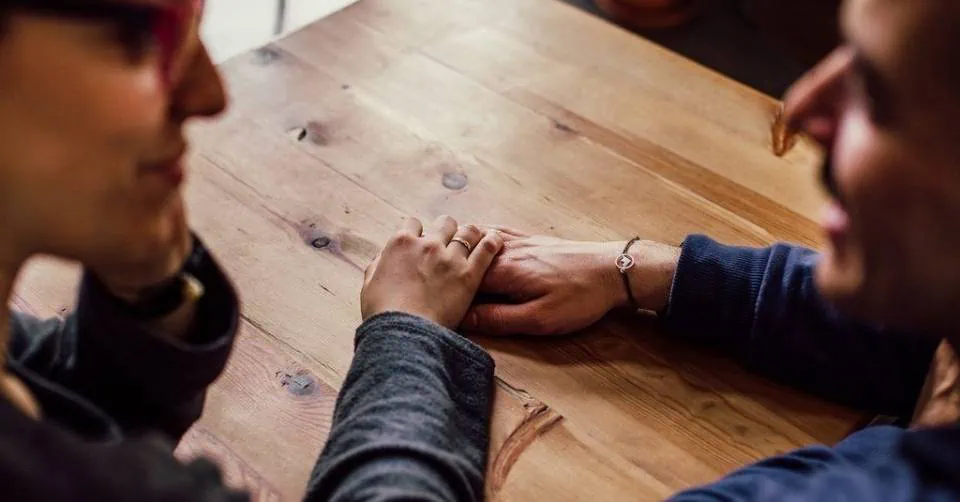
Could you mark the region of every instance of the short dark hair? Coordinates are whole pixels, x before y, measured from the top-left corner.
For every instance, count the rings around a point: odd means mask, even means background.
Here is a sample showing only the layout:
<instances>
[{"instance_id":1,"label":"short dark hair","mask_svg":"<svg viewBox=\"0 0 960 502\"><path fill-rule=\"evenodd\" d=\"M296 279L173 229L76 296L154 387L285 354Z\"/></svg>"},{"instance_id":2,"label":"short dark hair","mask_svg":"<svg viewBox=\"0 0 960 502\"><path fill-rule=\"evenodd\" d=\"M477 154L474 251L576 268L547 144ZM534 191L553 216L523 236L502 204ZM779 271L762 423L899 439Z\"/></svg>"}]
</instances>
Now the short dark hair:
<instances>
[{"instance_id":1,"label":"short dark hair","mask_svg":"<svg viewBox=\"0 0 960 502\"><path fill-rule=\"evenodd\" d=\"M0 41L2 41L6 33L7 29L7 25L11 9L3 0L0 0Z\"/></svg>"}]
</instances>

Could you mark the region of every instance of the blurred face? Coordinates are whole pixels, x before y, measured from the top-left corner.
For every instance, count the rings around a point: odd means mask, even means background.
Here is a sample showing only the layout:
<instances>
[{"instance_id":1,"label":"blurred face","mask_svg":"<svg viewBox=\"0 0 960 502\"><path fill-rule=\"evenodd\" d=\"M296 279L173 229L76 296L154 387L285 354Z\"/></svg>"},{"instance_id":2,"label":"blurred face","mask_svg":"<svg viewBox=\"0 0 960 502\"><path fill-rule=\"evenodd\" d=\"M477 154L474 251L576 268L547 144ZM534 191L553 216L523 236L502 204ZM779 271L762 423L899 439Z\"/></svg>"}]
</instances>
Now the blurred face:
<instances>
[{"instance_id":1,"label":"blurred face","mask_svg":"<svg viewBox=\"0 0 960 502\"><path fill-rule=\"evenodd\" d=\"M960 8L941 0L847 0L841 17L846 43L794 87L787 99L791 122L822 144L828 156L822 177L834 200L822 218L829 240L815 277L821 292L849 314L887 325L940 334L955 327L960 308L960 135L956 126L960 111L958 60Z\"/></svg>"},{"instance_id":2,"label":"blurred face","mask_svg":"<svg viewBox=\"0 0 960 502\"><path fill-rule=\"evenodd\" d=\"M182 213L180 188L185 176L181 161L187 146L182 127L190 117L217 115L224 107L224 91L215 70L197 36L199 5L183 0L89 0L61 1L47 10L36 6L54 2L36 0L35 5L25 0L26 9L14 9L0 30L0 230L5 234L0 246L0 260L16 261L35 253L49 253L91 264L135 260L175 240L176 222ZM62 5L82 5L66 12Z\"/></svg>"}]
</instances>

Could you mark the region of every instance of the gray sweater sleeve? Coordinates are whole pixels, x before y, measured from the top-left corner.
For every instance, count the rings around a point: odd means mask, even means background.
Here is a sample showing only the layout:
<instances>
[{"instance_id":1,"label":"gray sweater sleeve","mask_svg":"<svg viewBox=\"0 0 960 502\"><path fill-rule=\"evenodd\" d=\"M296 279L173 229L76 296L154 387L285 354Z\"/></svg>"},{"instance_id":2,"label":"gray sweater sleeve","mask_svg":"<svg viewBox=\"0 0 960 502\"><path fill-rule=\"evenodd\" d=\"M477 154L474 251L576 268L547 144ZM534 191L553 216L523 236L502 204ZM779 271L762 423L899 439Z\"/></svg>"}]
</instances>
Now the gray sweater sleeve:
<instances>
[{"instance_id":1,"label":"gray sweater sleeve","mask_svg":"<svg viewBox=\"0 0 960 502\"><path fill-rule=\"evenodd\" d=\"M417 317L400 313L386 313L370 319L357 330L355 356L339 397L328 441L311 476L306 501L482 501L492 399L494 362L484 350L456 333Z\"/></svg>"}]
</instances>

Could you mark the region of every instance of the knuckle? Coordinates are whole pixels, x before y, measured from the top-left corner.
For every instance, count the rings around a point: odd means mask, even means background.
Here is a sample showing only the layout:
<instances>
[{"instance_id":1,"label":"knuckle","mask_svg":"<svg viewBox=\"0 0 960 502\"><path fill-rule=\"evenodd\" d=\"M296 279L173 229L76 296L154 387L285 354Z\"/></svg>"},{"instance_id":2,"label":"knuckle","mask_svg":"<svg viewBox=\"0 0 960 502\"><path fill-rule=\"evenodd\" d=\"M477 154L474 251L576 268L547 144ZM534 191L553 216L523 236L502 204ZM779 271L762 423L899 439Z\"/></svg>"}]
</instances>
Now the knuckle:
<instances>
[{"instance_id":1,"label":"knuckle","mask_svg":"<svg viewBox=\"0 0 960 502\"><path fill-rule=\"evenodd\" d=\"M460 270L457 274L457 280L462 284L474 284L477 280L479 275L477 271L469 267L465 267Z\"/></svg>"},{"instance_id":2,"label":"knuckle","mask_svg":"<svg viewBox=\"0 0 960 502\"><path fill-rule=\"evenodd\" d=\"M446 260L441 260L434 265L433 269L433 273L440 276L449 274L454 269L454 265L450 261Z\"/></svg>"},{"instance_id":3,"label":"knuckle","mask_svg":"<svg viewBox=\"0 0 960 502\"><path fill-rule=\"evenodd\" d=\"M426 254L434 255L435 254L440 254L445 248L441 242L431 240L424 243L423 245L423 249Z\"/></svg>"},{"instance_id":4,"label":"knuckle","mask_svg":"<svg viewBox=\"0 0 960 502\"><path fill-rule=\"evenodd\" d=\"M488 253L495 253L501 248L501 244L498 240L498 238L493 238L489 239L484 239L480 244L482 250Z\"/></svg>"},{"instance_id":5,"label":"knuckle","mask_svg":"<svg viewBox=\"0 0 960 502\"><path fill-rule=\"evenodd\" d=\"M407 233L401 233L396 235L391 239L390 244L396 247L408 247L414 244L418 239L415 237Z\"/></svg>"},{"instance_id":6,"label":"knuckle","mask_svg":"<svg viewBox=\"0 0 960 502\"><path fill-rule=\"evenodd\" d=\"M481 229L477 226L473 224L468 224L461 227L462 231L466 234L470 236L474 236L481 235L482 233Z\"/></svg>"}]
</instances>

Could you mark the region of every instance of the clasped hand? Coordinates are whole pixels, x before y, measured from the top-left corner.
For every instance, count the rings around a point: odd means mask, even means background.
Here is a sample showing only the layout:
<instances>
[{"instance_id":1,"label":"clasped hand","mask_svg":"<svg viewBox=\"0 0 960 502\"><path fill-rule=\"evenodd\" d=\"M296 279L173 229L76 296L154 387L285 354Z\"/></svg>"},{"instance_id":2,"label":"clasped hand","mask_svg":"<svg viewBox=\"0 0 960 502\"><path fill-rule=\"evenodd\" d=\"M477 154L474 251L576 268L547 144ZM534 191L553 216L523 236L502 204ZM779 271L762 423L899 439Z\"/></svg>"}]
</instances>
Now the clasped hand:
<instances>
[{"instance_id":1,"label":"clasped hand","mask_svg":"<svg viewBox=\"0 0 960 502\"><path fill-rule=\"evenodd\" d=\"M381 313L395 311L416 315L451 329L457 328L468 310L486 271L503 245L502 237L496 231L486 231L471 225L458 228L457 222L448 216L441 216L426 230L418 220L412 218L405 220L401 228L387 243L379 255L367 269L361 294L361 312L364 320Z\"/></svg>"},{"instance_id":2,"label":"clasped hand","mask_svg":"<svg viewBox=\"0 0 960 502\"><path fill-rule=\"evenodd\" d=\"M478 227L470 225L458 229L455 220L442 216L425 232L418 220L408 219L367 270L361 300L361 308L364 319L385 311L400 311L420 316L447 327L488 335L558 335L580 330L596 322L614 308L628 305L628 296L615 261L625 242L581 242L528 234L504 227ZM638 264L633 292L641 307L656 311L666 304L678 254L677 247L643 241L635 248ZM468 242L473 249L470 253L457 239ZM475 302L478 291L485 297Z\"/></svg>"}]
</instances>

